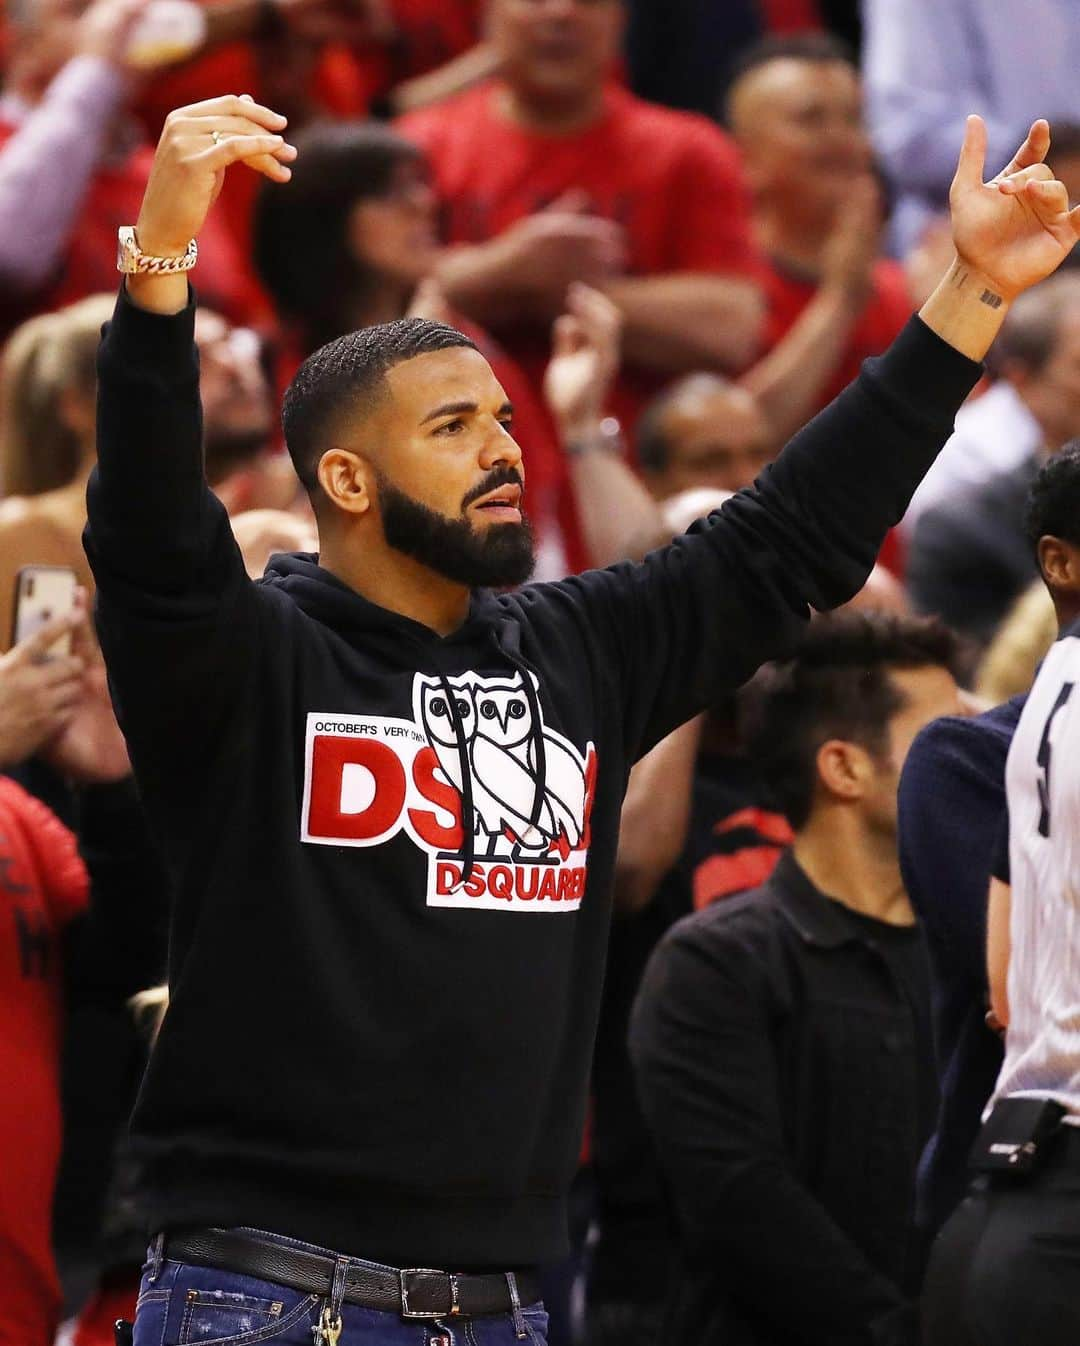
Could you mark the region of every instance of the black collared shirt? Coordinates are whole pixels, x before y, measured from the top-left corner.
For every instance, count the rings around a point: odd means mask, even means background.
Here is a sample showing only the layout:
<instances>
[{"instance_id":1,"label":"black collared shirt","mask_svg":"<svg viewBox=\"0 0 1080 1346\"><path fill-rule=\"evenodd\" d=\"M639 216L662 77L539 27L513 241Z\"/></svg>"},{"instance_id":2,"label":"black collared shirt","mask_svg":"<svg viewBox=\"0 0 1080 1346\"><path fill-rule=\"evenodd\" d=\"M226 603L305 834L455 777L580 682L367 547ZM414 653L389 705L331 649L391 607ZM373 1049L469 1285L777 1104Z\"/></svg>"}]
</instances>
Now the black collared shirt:
<instances>
[{"instance_id":1,"label":"black collared shirt","mask_svg":"<svg viewBox=\"0 0 1080 1346\"><path fill-rule=\"evenodd\" d=\"M915 973L906 933L863 919L820 894L788 853L764 887L687 918L672 928L652 957L632 1018L630 1044L642 1106L652 1130L675 1211L683 1262L668 1341L702 1346L896 1344L914 1341L915 1315L902 1290L908 1273L915 1167L927 1127L926 1089L933 1070L927 1044L925 973Z\"/></svg>"}]
</instances>

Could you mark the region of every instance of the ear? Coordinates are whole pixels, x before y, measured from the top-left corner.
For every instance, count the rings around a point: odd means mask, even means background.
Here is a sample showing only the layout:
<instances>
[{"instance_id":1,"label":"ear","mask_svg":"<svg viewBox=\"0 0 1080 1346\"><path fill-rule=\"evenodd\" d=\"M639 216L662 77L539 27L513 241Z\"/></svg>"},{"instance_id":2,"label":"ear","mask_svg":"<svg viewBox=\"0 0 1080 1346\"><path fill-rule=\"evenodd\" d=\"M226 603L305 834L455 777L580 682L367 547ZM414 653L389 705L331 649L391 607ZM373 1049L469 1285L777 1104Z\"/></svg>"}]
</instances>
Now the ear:
<instances>
[{"instance_id":1,"label":"ear","mask_svg":"<svg viewBox=\"0 0 1080 1346\"><path fill-rule=\"evenodd\" d=\"M363 455L343 448L331 448L322 454L317 467L317 477L325 495L332 505L345 512L359 516L366 514L371 510L374 498L374 474L371 465Z\"/></svg>"},{"instance_id":2,"label":"ear","mask_svg":"<svg viewBox=\"0 0 1080 1346\"><path fill-rule=\"evenodd\" d=\"M874 766L869 753L859 745L846 740L830 739L819 748L815 759L819 786L825 791L833 802L844 803L855 803L864 797L870 785L874 772Z\"/></svg>"},{"instance_id":3,"label":"ear","mask_svg":"<svg viewBox=\"0 0 1080 1346\"><path fill-rule=\"evenodd\" d=\"M1047 535L1040 538L1037 545L1037 555L1039 567L1047 587L1053 591L1062 590L1080 590L1080 561L1075 548L1057 537Z\"/></svg>"}]
</instances>

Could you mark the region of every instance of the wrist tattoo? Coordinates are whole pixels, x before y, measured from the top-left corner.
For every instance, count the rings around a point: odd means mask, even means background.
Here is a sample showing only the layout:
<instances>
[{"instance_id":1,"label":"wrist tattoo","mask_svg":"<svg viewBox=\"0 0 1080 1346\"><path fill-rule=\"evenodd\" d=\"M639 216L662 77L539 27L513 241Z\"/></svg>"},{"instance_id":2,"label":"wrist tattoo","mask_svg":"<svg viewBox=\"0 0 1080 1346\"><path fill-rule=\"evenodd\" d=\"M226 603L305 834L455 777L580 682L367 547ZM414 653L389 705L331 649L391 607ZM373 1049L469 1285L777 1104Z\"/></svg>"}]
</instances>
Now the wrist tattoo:
<instances>
[{"instance_id":1,"label":"wrist tattoo","mask_svg":"<svg viewBox=\"0 0 1080 1346\"><path fill-rule=\"evenodd\" d=\"M980 296L980 302L993 309L997 309L1002 305L1003 301L1002 297L988 289L984 289Z\"/></svg>"}]
</instances>

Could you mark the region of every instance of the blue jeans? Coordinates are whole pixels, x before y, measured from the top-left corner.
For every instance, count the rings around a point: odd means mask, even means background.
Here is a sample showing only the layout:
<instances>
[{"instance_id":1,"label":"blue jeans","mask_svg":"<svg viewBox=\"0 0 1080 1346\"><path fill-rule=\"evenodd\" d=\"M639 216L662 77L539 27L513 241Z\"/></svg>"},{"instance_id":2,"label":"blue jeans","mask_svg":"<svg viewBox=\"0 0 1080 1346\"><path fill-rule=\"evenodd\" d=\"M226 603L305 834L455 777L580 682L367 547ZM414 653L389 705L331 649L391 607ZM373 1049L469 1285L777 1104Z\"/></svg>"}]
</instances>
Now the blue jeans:
<instances>
[{"instance_id":1,"label":"blue jeans","mask_svg":"<svg viewBox=\"0 0 1080 1346\"><path fill-rule=\"evenodd\" d=\"M326 1297L305 1293L243 1275L156 1258L153 1244L143 1271L135 1319L134 1346L254 1346L272 1342L277 1346L325 1346L321 1335L315 1332L329 1303ZM410 1320L393 1313L343 1303L340 1309L342 1331L337 1346L546 1346L547 1316L541 1303L521 1307L516 1327L514 1314L440 1320ZM265 1240L337 1257L333 1252L262 1231L250 1231ZM349 1265L375 1267L382 1265L350 1257Z\"/></svg>"}]
</instances>

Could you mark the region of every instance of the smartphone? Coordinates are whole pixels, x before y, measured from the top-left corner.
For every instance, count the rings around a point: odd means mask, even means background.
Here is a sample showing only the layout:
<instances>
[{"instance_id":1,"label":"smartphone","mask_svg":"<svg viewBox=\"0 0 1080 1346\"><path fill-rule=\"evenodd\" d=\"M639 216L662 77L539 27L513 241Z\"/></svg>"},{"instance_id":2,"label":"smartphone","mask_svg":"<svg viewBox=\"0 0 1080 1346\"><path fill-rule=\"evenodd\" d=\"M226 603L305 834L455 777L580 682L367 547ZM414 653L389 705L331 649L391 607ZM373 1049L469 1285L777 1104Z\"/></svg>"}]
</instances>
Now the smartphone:
<instances>
[{"instance_id":1,"label":"smartphone","mask_svg":"<svg viewBox=\"0 0 1080 1346\"><path fill-rule=\"evenodd\" d=\"M41 565L30 565L19 568L16 577L12 640L13 646L33 635L52 620L68 615L73 611L78 580L75 571L68 567ZM67 634L56 641L48 652L54 656L71 654L71 635Z\"/></svg>"}]
</instances>

